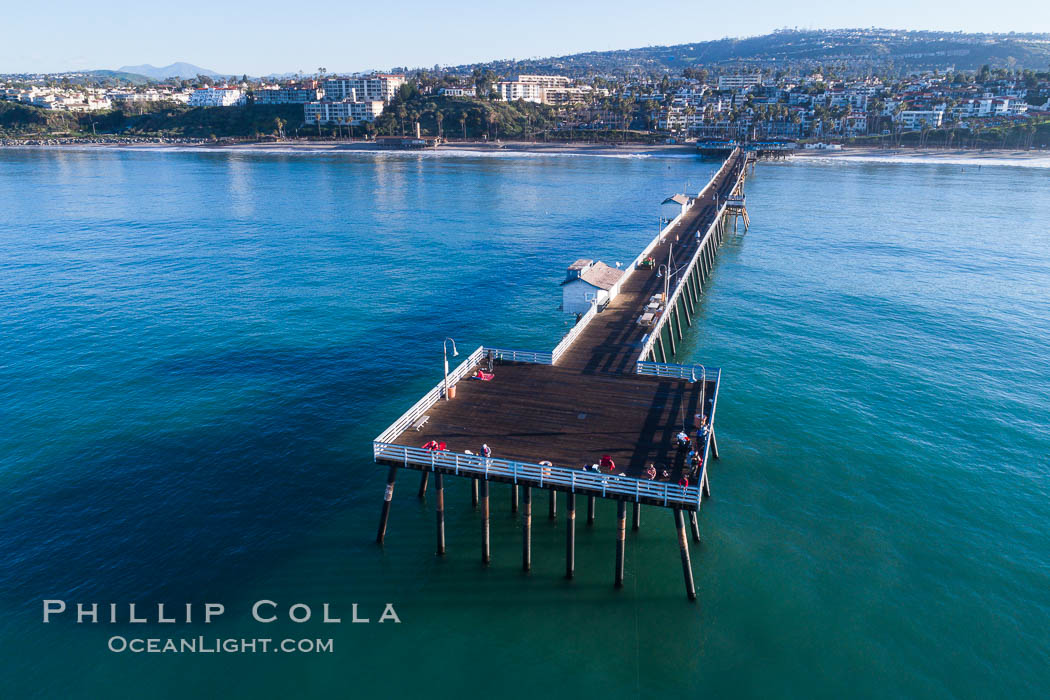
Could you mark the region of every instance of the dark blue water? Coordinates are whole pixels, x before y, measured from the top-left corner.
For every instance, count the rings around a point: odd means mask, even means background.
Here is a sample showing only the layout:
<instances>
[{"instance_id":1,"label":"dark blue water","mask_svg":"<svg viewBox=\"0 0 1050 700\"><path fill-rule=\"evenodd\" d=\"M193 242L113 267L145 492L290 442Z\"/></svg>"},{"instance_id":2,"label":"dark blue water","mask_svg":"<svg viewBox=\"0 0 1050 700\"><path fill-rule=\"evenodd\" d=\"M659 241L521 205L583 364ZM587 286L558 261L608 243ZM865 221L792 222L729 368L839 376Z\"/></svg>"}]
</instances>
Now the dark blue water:
<instances>
[{"instance_id":1,"label":"dark blue water","mask_svg":"<svg viewBox=\"0 0 1050 700\"><path fill-rule=\"evenodd\" d=\"M685 355L724 367L712 500L700 517L705 542L693 551L700 605L685 603L670 514L650 510L628 542L626 589L612 590L613 512L601 508L595 528L578 528L577 580L562 581L564 525L536 518L533 574L521 575L519 530L500 488L494 490L493 567L480 567L480 525L461 483L449 492L449 556L433 557L433 502L417 503L413 478L401 479L384 551L372 544L384 474L371 463L370 440L440 377L440 339L450 335L467 351L481 343L547 351L568 327L556 309L564 266L579 256L629 261L657 229L657 204L670 193L705 183L715 167L685 158L256 155L182 152L8 150L0 152L0 654L0 697L374 696L661 696L702 693L812 696L1039 697L1046 686L1050 603L1050 368L1049 168L809 161L761 166L747 187L753 227L725 246ZM43 598L90 602L223 602L229 612L212 625L41 624ZM334 654L130 655L105 650L112 636L333 637ZM247 611L259 598L337 608L347 622L354 601L375 620L386 602L395 603L402 625L255 624Z\"/></svg>"}]
</instances>

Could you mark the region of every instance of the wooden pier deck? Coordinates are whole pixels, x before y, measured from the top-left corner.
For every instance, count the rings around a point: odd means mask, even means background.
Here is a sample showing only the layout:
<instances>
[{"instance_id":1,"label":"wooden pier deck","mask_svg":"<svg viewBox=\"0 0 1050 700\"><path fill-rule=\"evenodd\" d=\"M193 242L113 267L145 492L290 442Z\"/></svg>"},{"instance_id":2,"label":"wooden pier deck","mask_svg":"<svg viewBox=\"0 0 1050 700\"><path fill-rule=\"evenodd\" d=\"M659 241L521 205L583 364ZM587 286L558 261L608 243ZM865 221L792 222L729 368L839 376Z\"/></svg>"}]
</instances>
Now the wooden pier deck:
<instances>
[{"instance_id":1,"label":"wooden pier deck","mask_svg":"<svg viewBox=\"0 0 1050 700\"><path fill-rule=\"evenodd\" d=\"M398 436L394 443L418 447L432 440L447 443L449 451L479 453L483 444L489 445L494 456L532 463L547 461L559 466L584 469L597 462L603 454L611 456L617 466L613 473L644 479L647 466L652 463L658 471L658 480L678 483L683 474L686 451L675 448L675 435L683 428L694 435L693 418L700 410L702 395L705 399L705 415L710 415L715 403L716 382L708 379L705 383L635 375L615 376L609 375L583 376L577 368L523 363L496 364L492 381L460 380L455 400L437 402L428 412L429 420L420 431L409 430Z\"/></svg>"},{"instance_id":2,"label":"wooden pier deck","mask_svg":"<svg viewBox=\"0 0 1050 700\"><path fill-rule=\"evenodd\" d=\"M454 475L474 479L474 504L481 502L484 514L483 562L489 561L488 523L489 481L512 483L515 509L519 485L529 505L533 487L550 491L552 518L558 491L567 492L569 512L574 514L577 494L589 497L589 523L595 497L619 500L620 533L617 548L617 586L622 580L625 503L632 501L636 528L642 503L674 509L689 597L695 598L682 512L690 510L694 540L700 538L696 515L708 487L708 454L718 457L714 420L721 374L718 369L666 363L688 326L726 229L725 220L742 208L742 185L749 159L737 149L683 213L654 240L625 273L604 309L593 306L554 350L550 353L478 348L448 376L447 382L435 387L372 443L376 462L390 467L377 541L384 540L397 470L406 467L423 472L419 496L426 492L429 475L434 474L438 493L438 553L444 553L444 501L442 476ZM653 296L666 292L654 324L638 322ZM530 568L531 510L527 510L523 565ZM570 515L567 576L573 575L574 518ZM675 439L680 430L690 435L689 447L680 447ZM478 367L492 373L490 381L471 378ZM657 261L651 268L638 266L644 255ZM710 422L703 431L696 430L698 414ZM700 462L687 459L693 449ZM443 450L429 449L440 442ZM594 468L605 457L606 465Z\"/></svg>"}]
</instances>

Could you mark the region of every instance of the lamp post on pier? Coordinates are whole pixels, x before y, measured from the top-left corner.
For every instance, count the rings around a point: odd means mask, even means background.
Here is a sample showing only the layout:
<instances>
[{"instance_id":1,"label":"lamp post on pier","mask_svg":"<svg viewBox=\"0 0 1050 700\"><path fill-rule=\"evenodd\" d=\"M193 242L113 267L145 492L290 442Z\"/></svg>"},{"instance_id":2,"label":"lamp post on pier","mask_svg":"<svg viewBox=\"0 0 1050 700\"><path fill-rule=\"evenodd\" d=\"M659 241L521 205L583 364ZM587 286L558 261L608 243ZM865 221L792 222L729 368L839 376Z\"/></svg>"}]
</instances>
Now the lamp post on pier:
<instances>
[{"instance_id":1,"label":"lamp post on pier","mask_svg":"<svg viewBox=\"0 0 1050 700\"><path fill-rule=\"evenodd\" d=\"M449 400L449 396L448 375L449 371L448 358L448 343L451 342L452 346L452 351L453 357L458 356L458 352L454 341L451 337L446 337L443 342L444 377L444 387L445 401Z\"/></svg>"}]
</instances>

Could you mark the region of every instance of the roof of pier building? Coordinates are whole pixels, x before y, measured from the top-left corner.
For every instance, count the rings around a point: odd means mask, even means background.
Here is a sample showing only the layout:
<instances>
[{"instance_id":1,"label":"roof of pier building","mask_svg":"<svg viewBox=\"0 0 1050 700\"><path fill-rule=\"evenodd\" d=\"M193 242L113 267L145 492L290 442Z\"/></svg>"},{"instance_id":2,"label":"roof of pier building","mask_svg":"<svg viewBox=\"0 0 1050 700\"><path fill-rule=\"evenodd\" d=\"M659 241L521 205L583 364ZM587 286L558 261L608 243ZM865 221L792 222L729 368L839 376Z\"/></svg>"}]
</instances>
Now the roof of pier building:
<instances>
[{"instance_id":1,"label":"roof of pier building","mask_svg":"<svg viewBox=\"0 0 1050 700\"><path fill-rule=\"evenodd\" d=\"M568 268L567 277L561 284L567 284L578 279L598 288L608 290L614 286L624 273L623 270L608 265L600 261L594 261L583 259L579 259Z\"/></svg>"}]
</instances>

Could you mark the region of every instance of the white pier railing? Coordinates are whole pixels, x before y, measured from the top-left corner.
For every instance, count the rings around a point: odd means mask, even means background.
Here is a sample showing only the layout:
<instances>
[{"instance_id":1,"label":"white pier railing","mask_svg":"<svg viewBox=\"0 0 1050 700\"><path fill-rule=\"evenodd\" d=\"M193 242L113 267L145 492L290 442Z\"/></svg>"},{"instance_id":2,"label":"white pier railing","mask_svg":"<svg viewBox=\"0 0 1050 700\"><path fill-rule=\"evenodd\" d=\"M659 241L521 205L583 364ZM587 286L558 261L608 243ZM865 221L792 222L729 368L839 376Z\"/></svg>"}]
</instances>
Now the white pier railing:
<instances>
[{"instance_id":1,"label":"white pier railing","mask_svg":"<svg viewBox=\"0 0 1050 700\"><path fill-rule=\"evenodd\" d=\"M496 360L501 360L525 363L550 365L553 364L553 353L505 349L484 347L482 355L482 360L491 357Z\"/></svg>"},{"instance_id":2,"label":"white pier railing","mask_svg":"<svg viewBox=\"0 0 1050 700\"><path fill-rule=\"evenodd\" d=\"M699 485L685 487L667 482L654 481L556 466L549 466L462 453L428 450L377 441L373 443L375 461L400 462L404 467L440 469L450 474L487 479L496 478L516 484L520 482L544 488L556 488L573 492L581 492L605 498L616 498L641 502L643 498L666 506L679 506L691 509L699 508L701 500L701 489Z\"/></svg>"},{"instance_id":3,"label":"white pier railing","mask_svg":"<svg viewBox=\"0 0 1050 700\"><path fill-rule=\"evenodd\" d=\"M636 374L650 376L683 379L691 381L717 380L721 370L717 368L709 368L699 364L686 365L638 361L636 365Z\"/></svg>"}]
</instances>

